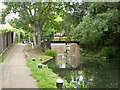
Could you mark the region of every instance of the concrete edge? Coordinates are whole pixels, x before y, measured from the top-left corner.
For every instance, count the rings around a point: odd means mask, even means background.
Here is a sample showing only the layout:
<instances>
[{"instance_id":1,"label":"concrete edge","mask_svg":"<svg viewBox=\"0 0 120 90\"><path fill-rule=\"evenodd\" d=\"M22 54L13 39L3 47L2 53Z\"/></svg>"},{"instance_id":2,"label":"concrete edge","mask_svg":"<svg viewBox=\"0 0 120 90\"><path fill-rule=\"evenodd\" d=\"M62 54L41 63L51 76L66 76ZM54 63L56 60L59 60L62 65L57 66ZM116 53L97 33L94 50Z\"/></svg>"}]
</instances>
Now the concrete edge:
<instances>
[{"instance_id":1,"label":"concrete edge","mask_svg":"<svg viewBox=\"0 0 120 90\"><path fill-rule=\"evenodd\" d=\"M50 58L44 61L42 61L42 65L43 64L53 59L53 57Z\"/></svg>"}]
</instances>

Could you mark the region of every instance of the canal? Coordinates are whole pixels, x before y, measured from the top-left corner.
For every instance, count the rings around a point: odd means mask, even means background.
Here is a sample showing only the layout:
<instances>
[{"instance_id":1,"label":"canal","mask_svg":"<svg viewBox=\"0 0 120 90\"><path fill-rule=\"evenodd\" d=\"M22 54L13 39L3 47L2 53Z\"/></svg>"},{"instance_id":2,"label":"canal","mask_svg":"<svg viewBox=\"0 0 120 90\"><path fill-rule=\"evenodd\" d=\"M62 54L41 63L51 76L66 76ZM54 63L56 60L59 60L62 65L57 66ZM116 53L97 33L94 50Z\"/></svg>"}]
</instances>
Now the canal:
<instances>
[{"instance_id":1,"label":"canal","mask_svg":"<svg viewBox=\"0 0 120 90\"><path fill-rule=\"evenodd\" d=\"M119 68L118 60L105 60L99 59L88 57L83 57L78 54L77 55L64 53L59 53L55 60L51 60L51 61L47 63L48 67L52 69L54 73L58 74L61 77L68 81L68 82L73 81L78 81L76 82L81 83L83 81L85 82L85 86L88 88L118 88L118 82L119 84L118 75L118 66ZM55 45L51 46L54 47L54 46ZM62 45L61 49L63 47ZM68 48L71 49L73 48ZM58 47L57 49L59 49Z\"/></svg>"}]
</instances>

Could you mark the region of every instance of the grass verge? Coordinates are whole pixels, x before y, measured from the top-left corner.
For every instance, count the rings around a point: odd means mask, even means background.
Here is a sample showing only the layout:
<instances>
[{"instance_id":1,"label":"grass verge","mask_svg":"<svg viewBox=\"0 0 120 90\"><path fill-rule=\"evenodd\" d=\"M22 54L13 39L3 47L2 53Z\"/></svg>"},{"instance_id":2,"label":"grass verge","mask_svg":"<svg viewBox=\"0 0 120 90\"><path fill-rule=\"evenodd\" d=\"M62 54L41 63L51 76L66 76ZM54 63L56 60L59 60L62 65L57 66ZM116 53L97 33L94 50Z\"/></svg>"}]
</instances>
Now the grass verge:
<instances>
[{"instance_id":1,"label":"grass verge","mask_svg":"<svg viewBox=\"0 0 120 90\"><path fill-rule=\"evenodd\" d=\"M51 58L50 56L46 56L41 54L37 51L36 50L31 48L30 44L26 47L25 52L26 55L27 53L27 59L26 57L27 61L27 65L31 70L32 74L29 75L31 76L36 80L39 87L42 88L56 88L56 81L59 77L57 74L53 73L52 69L50 69L46 66L48 65L43 65L43 67L42 68L38 68L38 64L42 62L38 59L41 58L42 58L42 61L46 61L44 60ZM35 61L32 61L32 58L35 58ZM66 82L65 79L64 82Z\"/></svg>"},{"instance_id":2,"label":"grass verge","mask_svg":"<svg viewBox=\"0 0 120 90\"><path fill-rule=\"evenodd\" d=\"M3 60L1 55L0 58L0 62L4 61Z\"/></svg>"}]
</instances>

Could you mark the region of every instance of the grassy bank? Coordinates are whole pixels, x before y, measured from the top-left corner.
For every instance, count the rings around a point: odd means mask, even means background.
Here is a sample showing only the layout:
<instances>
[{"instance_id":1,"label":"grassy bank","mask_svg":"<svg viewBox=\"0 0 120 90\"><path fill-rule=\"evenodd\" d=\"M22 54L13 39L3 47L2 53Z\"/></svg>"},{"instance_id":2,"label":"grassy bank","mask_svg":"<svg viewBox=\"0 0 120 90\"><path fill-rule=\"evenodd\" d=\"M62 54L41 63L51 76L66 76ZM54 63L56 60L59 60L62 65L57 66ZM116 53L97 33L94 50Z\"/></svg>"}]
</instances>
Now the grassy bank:
<instances>
[{"instance_id":1,"label":"grassy bank","mask_svg":"<svg viewBox=\"0 0 120 90\"><path fill-rule=\"evenodd\" d=\"M42 68L38 68L38 64L42 62L38 59L41 58L42 58L42 61L46 61L44 60L51 58L50 56L46 56L40 53L34 49L32 49L30 45L28 45L25 50L26 58L27 62L27 66L31 69L32 73L32 74L29 75L31 76L36 80L39 87L42 88L56 88L56 81L59 77L60 78L59 76L54 73L53 72L52 70L47 67L47 65L43 65L43 67ZM32 61L32 58L35 58L35 61ZM65 79L64 82L66 82Z\"/></svg>"}]
</instances>

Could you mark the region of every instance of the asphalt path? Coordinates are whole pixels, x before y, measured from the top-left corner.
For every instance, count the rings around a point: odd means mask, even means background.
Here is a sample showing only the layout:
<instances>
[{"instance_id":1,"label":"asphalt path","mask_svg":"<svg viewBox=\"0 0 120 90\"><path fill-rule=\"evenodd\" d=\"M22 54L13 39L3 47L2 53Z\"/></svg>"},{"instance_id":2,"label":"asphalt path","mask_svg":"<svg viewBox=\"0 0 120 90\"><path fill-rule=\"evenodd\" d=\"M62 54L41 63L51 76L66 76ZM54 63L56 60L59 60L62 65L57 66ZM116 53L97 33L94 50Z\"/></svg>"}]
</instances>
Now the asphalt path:
<instances>
[{"instance_id":1,"label":"asphalt path","mask_svg":"<svg viewBox=\"0 0 120 90\"><path fill-rule=\"evenodd\" d=\"M28 75L31 74L31 72L29 68L29 67L26 66L26 61L25 56L23 51L24 51L26 45L24 44L18 44L14 45L6 57L3 63L2 64L2 88L38 88L36 81L30 76Z\"/></svg>"}]
</instances>

